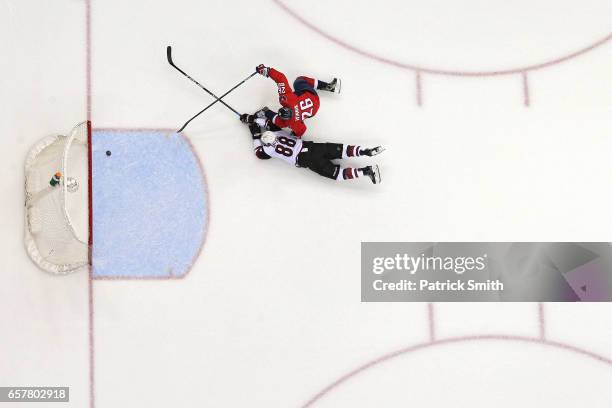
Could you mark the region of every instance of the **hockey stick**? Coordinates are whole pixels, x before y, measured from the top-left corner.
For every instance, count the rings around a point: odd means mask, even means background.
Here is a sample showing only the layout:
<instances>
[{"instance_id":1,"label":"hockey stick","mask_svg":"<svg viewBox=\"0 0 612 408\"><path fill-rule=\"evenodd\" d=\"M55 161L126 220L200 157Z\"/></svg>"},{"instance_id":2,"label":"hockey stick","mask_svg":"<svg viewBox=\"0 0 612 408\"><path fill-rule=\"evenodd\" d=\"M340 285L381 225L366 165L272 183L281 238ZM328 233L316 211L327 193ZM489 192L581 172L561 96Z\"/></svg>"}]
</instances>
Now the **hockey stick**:
<instances>
[{"instance_id":1,"label":"hockey stick","mask_svg":"<svg viewBox=\"0 0 612 408\"><path fill-rule=\"evenodd\" d=\"M257 72L253 72L253 73L222 95L213 102L208 105L192 117L186 122L183 125L177 132L178 133L182 132L191 121L193 120L212 106L218 102L223 102L221 99L230 93L249 79L254 76Z\"/></svg>"},{"instance_id":2,"label":"hockey stick","mask_svg":"<svg viewBox=\"0 0 612 408\"><path fill-rule=\"evenodd\" d=\"M232 111L237 115L240 116L240 113L219 98L206 88L193 78L186 73L173 63L171 52L171 46L167 46L167 57L169 64L197 85L206 92L224 105Z\"/></svg>"}]
</instances>

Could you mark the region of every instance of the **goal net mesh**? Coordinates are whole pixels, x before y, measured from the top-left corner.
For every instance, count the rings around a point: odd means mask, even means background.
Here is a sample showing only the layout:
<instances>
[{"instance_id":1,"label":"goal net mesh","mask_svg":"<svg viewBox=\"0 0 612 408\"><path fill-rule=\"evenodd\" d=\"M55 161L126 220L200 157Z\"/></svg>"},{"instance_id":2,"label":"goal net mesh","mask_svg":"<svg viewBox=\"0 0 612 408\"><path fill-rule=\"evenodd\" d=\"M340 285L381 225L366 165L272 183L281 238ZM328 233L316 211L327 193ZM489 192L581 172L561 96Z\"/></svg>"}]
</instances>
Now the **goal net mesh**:
<instances>
[{"instance_id":1,"label":"goal net mesh","mask_svg":"<svg viewBox=\"0 0 612 408\"><path fill-rule=\"evenodd\" d=\"M88 125L86 121L75 126L68 136L50 136L37 143L30 151L26 159L25 170L25 245L30 258L43 270L57 274L67 274L89 265L89 222ZM57 172L61 174L59 182L53 187L51 180Z\"/></svg>"}]
</instances>

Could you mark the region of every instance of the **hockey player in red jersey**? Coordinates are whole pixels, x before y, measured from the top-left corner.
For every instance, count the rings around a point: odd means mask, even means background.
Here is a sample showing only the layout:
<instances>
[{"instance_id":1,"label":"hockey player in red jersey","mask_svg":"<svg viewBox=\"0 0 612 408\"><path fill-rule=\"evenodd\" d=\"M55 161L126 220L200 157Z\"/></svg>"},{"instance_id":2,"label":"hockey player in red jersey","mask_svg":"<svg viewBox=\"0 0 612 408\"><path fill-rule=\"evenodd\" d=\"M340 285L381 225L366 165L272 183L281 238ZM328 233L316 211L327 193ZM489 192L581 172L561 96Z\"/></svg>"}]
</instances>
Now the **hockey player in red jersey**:
<instances>
[{"instance_id":1,"label":"hockey player in red jersey","mask_svg":"<svg viewBox=\"0 0 612 408\"><path fill-rule=\"evenodd\" d=\"M280 128L290 128L295 136L300 137L304 134L306 130L305 119L315 116L319 108L320 103L317 90L339 93L341 88L341 83L339 79L335 78L329 83L305 76L300 76L295 79L292 89L285 75L281 72L273 68L261 64L255 68L258 73L275 81L278 87L279 101L282 106L277 113L272 111L267 111L266 116L272 123Z\"/></svg>"}]
</instances>

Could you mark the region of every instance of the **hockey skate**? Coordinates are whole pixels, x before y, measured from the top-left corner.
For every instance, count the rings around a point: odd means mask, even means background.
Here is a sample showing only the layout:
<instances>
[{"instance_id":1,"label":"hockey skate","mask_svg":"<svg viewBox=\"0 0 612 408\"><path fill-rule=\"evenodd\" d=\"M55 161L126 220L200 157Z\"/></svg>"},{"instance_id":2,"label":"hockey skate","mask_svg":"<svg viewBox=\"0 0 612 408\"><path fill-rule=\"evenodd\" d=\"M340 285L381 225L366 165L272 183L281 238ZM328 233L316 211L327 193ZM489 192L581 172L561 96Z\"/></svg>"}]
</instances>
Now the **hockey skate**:
<instances>
[{"instance_id":1,"label":"hockey skate","mask_svg":"<svg viewBox=\"0 0 612 408\"><path fill-rule=\"evenodd\" d=\"M323 90L331 92L338 93L339 94L341 90L341 80L338 78L334 78L331 82L327 83L325 87L322 88Z\"/></svg>"},{"instance_id":2,"label":"hockey skate","mask_svg":"<svg viewBox=\"0 0 612 408\"><path fill-rule=\"evenodd\" d=\"M380 184L381 180L380 172L379 170L379 166L377 165L373 165L375 166L369 166L359 169L362 173L364 176L368 176L371 180L373 184Z\"/></svg>"},{"instance_id":3,"label":"hockey skate","mask_svg":"<svg viewBox=\"0 0 612 408\"><path fill-rule=\"evenodd\" d=\"M381 153L385 150L385 148L381 146L377 146L372 148L360 149L360 155L365 156L373 156L377 155Z\"/></svg>"}]
</instances>

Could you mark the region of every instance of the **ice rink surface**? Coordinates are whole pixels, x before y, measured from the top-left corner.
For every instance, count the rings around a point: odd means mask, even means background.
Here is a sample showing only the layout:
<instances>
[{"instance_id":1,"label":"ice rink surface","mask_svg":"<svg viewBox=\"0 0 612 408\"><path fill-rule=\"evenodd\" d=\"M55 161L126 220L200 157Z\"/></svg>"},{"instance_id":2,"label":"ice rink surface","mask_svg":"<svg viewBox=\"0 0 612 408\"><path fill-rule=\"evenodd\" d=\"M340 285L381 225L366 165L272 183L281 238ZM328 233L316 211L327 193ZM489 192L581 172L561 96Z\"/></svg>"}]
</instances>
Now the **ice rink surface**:
<instances>
[{"instance_id":1,"label":"ice rink surface","mask_svg":"<svg viewBox=\"0 0 612 408\"><path fill-rule=\"evenodd\" d=\"M495 406L609 407L612 400L612 317L606 304L368 304L360 302L360 241L611 241L612 105L612 3L606 0L562 1L363 2L219 1L4 0L0 5L1 170L4 177L0 225L0 386L52 385L72 387L70 407L316 407ZM230 111L218 103L184 131L205 169L209 199L209 222L205 246L187 277L173 280L91 280L86 272L59 278L40 272L23 250L23 161L30 146L48 134L67 132L74 124L90 117L94 128L177 128L212 99L168 66L164 47L173 45L176 63L216 93L223 93L263 62L284 72L291 79L302 74L327 79L338 75L343 81L342 95L322 94L319 114L308 122L308 138L366 145L383 143L388 149L379 159L384 183L373 187L366 180L340 184L278 162L262 162L253 157L249 132ZM254 111L263 105L278 106L273 81L256 76L225 99L239 111Z\"/></svg>"}]
</instances>

